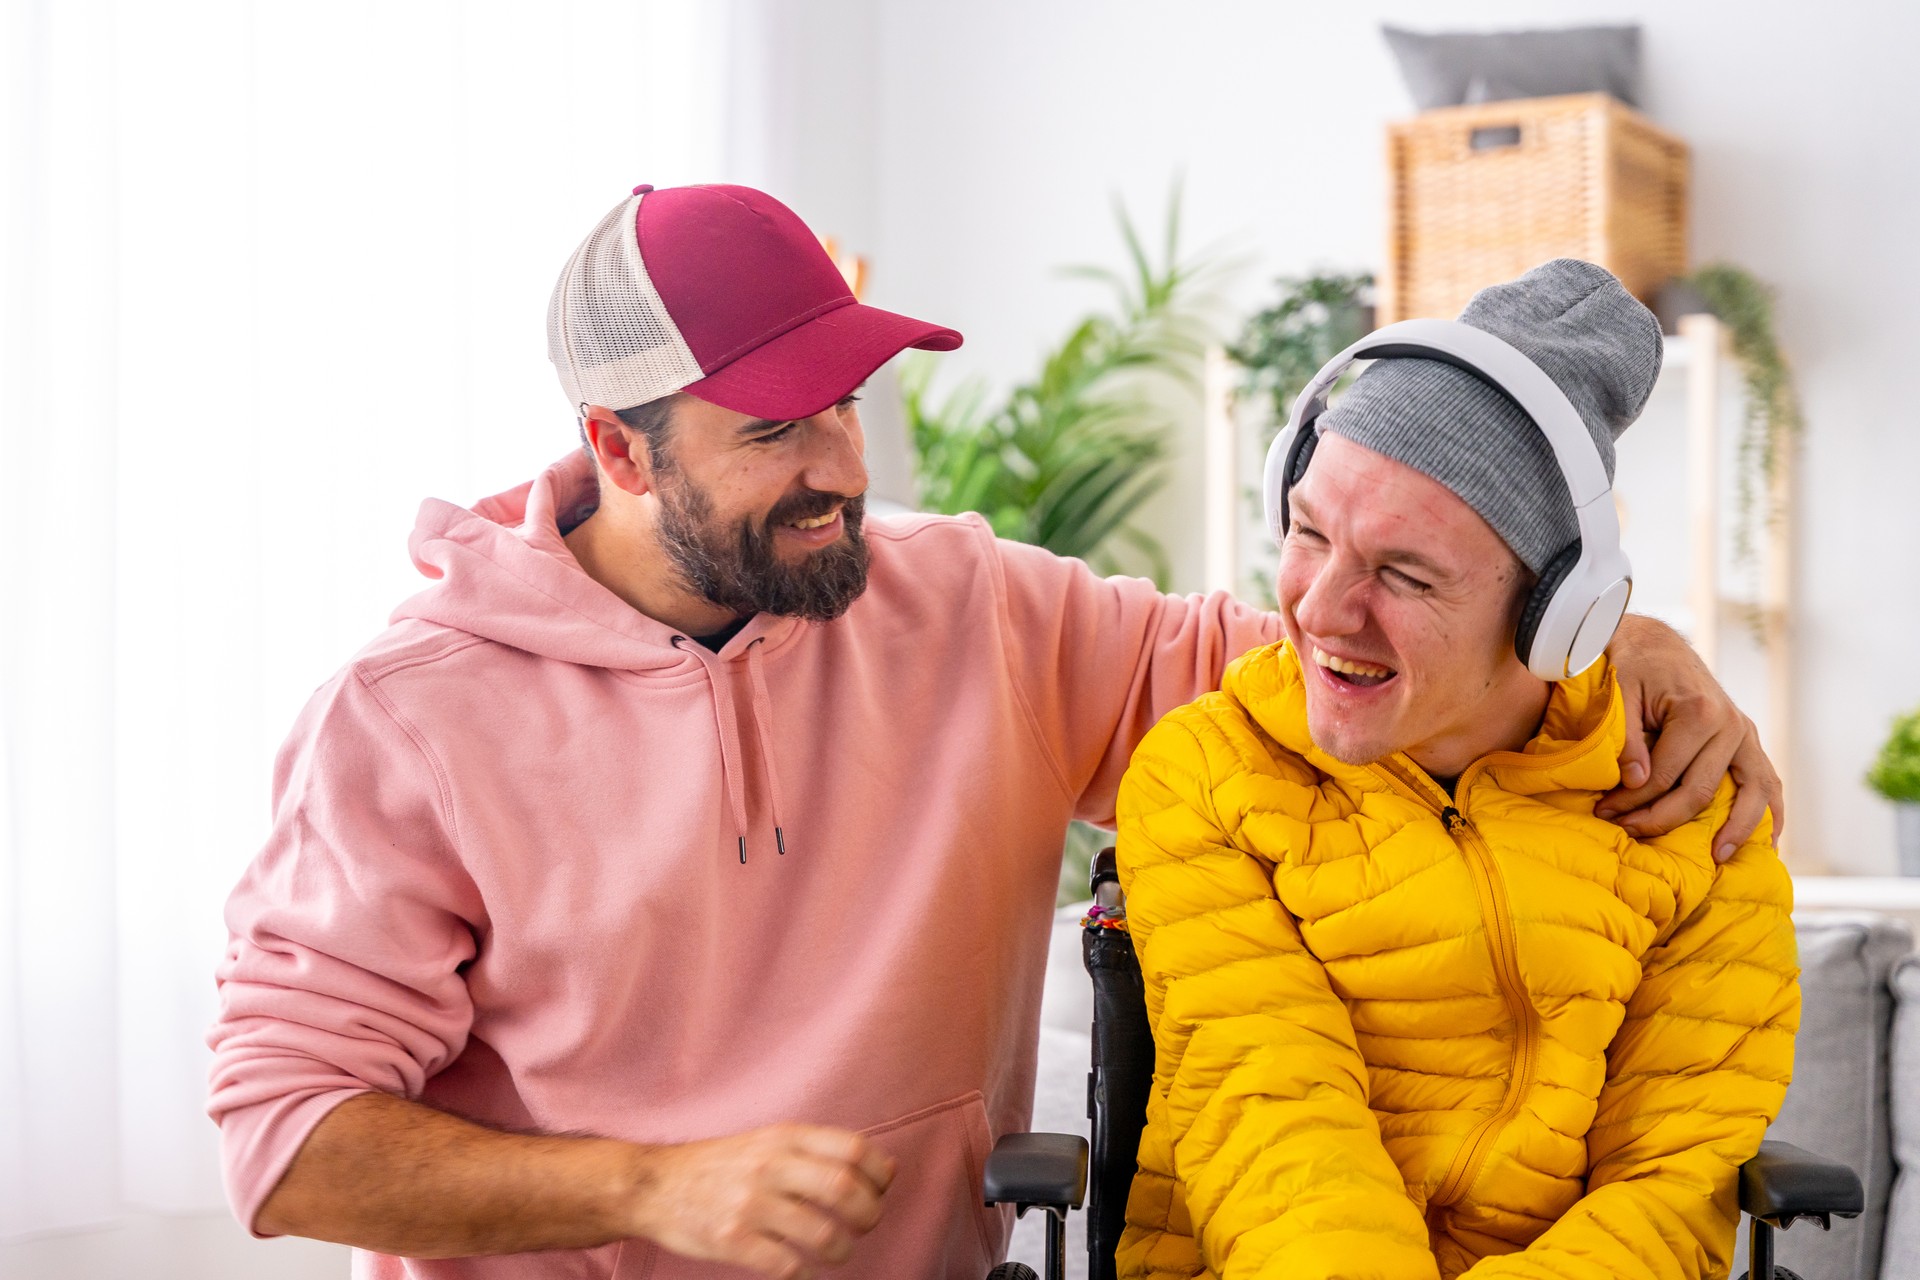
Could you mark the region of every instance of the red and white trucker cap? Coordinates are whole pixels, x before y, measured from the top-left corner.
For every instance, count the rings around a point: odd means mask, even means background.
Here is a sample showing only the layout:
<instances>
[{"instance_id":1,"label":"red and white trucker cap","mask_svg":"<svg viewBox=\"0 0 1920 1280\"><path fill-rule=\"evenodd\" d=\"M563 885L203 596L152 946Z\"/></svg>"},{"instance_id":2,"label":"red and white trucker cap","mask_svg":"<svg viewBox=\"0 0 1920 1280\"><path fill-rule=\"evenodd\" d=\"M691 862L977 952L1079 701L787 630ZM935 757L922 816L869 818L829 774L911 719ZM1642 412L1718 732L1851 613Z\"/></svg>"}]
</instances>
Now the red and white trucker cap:
<instances>
[{"instance_id":1,"label":"red and white trucker cap","mask_svg":"<svg viewBox=\"0 0 1920 1280\"><path fill-rule=\"evenodd\" d=\"M817 414L856 389L876 368L907 347L949 351L963 342L958 332L859 303L818 239L791 210L762 192L741 186L714 185L656 189L643 184L604 218L570 258L552 294L549 311L549 356L577 413L590 403L619 411L680 391L754 417L785 421Z\"/></svg>"}]
</instances>

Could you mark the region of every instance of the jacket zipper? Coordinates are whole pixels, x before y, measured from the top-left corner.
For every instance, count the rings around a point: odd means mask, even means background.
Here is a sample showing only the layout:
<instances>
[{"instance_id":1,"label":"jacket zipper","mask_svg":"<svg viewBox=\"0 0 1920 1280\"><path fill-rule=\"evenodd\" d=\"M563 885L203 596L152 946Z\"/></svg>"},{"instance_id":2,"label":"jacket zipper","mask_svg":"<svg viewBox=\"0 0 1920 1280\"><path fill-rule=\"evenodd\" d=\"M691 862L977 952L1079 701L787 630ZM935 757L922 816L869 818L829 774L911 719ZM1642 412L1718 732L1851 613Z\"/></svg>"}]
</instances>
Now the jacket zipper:
<instances>
[{"instance_id":1,"label":"jacket zipper","mask_svg":"<svg viewBox=\"0 0 1920 1280\"><path fill-rule=\"evenodd\" d=\"M1536 1011L1527 995L1518 964L1517 939L1509 901L1490 849L1462 812L1451 803L1436 804L1427 791L1439 792L1429 781L1411 775L1389 761L1379 766L1396 787L1438 814L1466 858L1478 892L1497 978L1517 1028L1514 1058L1506 1093L1500 1107L1470 1132L1429 1204L1441 1206L1455 1204L1473 1184L1497 1135L1514 1119L1531 1089L1537 1065L1539 1029ZM1456 794L1462 796L1479 765L1474 766L1456 783Z\"/></svg>"}]
</instances>

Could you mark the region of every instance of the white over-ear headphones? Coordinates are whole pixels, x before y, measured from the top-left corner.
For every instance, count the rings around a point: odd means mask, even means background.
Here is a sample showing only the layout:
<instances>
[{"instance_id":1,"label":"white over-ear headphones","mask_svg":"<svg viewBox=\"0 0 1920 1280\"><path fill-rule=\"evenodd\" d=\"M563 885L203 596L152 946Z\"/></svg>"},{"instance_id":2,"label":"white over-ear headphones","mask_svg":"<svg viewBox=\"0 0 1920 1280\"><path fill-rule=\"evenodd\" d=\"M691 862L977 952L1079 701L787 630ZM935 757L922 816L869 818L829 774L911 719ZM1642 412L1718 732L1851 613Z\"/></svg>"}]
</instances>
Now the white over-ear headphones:
<instances>
[{"instance_id":1,"label":"white over-ear headphones","mask_svg":"<svg viewBox=\"0 0 1920 1280\"><path fill-rule=\"evenodd\" d=\"M1631 567L1619 544L1619 528L1608 477L1598 451L1579 414L1557 384L1521 352L1494 335L1457 321L1426 319L1394 323L1353 344L1323 366L1297 399L1289 422L1268 451L1263 485L1267 525L1276 543L1283 543L1290 521L1287 491L1302 478L1318 438L1318 422L1337 379L1356 361L1398 357L1438 360L1460 368L1512 399L1547 439L1574 504L1579 537L1547 564L1521 614L1515 640L1516 654L1534 675L1551 682L1580 674L1600 658L1623 616L1631 593Z\"/></svg>"}]
</instances>

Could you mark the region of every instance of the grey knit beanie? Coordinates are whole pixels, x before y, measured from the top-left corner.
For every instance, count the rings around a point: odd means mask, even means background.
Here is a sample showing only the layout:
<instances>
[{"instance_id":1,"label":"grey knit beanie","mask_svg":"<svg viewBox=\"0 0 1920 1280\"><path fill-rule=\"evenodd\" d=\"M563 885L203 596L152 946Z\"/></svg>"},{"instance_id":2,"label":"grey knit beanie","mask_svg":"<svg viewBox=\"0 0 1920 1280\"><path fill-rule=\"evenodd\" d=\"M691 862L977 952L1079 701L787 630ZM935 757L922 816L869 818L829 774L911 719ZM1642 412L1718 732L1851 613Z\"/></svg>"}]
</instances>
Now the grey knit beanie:
<instances>
[{"instance_id":1,"label":"grey knit beanie","mask_svg":"<svg viewBox=\"0 0 1920 1280\"><path fill-rule=\"evenodd\" d=\"M1568 490L1546 439L1514 402L1472 374L1443 362L1414 358L1388 358L1373 363L1320 419L1320 427L1408 465L1445 485L1483 517L1531 571L1538 573L1579 535ZM1614 440L1640 415L1660 370L1663 352L1660 326L1653 314L1602 267L1575 259L1558 259L1534 268L1519 279L1480 290L1457 318L1502 339L1542 369L1568 397L1594 440L1610 480L1615 470Z\"/></svg>"}]
</instances>

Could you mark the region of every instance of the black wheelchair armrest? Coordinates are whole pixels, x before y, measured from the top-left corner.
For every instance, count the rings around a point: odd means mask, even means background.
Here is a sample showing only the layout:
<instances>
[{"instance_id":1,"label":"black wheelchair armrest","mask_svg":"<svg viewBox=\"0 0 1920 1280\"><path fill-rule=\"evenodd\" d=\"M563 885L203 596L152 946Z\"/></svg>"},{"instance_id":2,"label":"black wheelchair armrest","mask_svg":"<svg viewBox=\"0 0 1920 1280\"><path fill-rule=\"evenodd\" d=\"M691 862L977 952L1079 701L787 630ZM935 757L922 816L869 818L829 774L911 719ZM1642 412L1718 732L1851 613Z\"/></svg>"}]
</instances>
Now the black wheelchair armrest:
<instances>
[{"instance_id":1,"label":"black wheelchair armrest","mask_svg":"<svg viewBox=\"0 0 1920 1280\"><path fill-rule=\"evenodd\" d=\"M1740 1167L1739 1208L1754 1219L1784 1229L1800 1218L1818 1219L1824 1229L1830 1227L1830 1216L1855 1217L1864 1210L1864 1190L1856 1173L1847 1166L1782 1141L1762 1141L1758 1154Z\"/></svg>"},{"instance_id":2,"label":"black wheelchair armrest","mask_svg":"<svg viewBox=\"0 0 1920 1280\"><path fill-rule=\"evenodd\" d=\"M1087 1141L1078 1135L1046 1133L1010 1133L1000 1138L986 1161L983 1182L985 1204L1012 1203L1022 1212L1029 1207L1053 1208L1061 1214L1081 1206L1086 1189L1089 1149Z\"/></svg>"}]
</instances>

